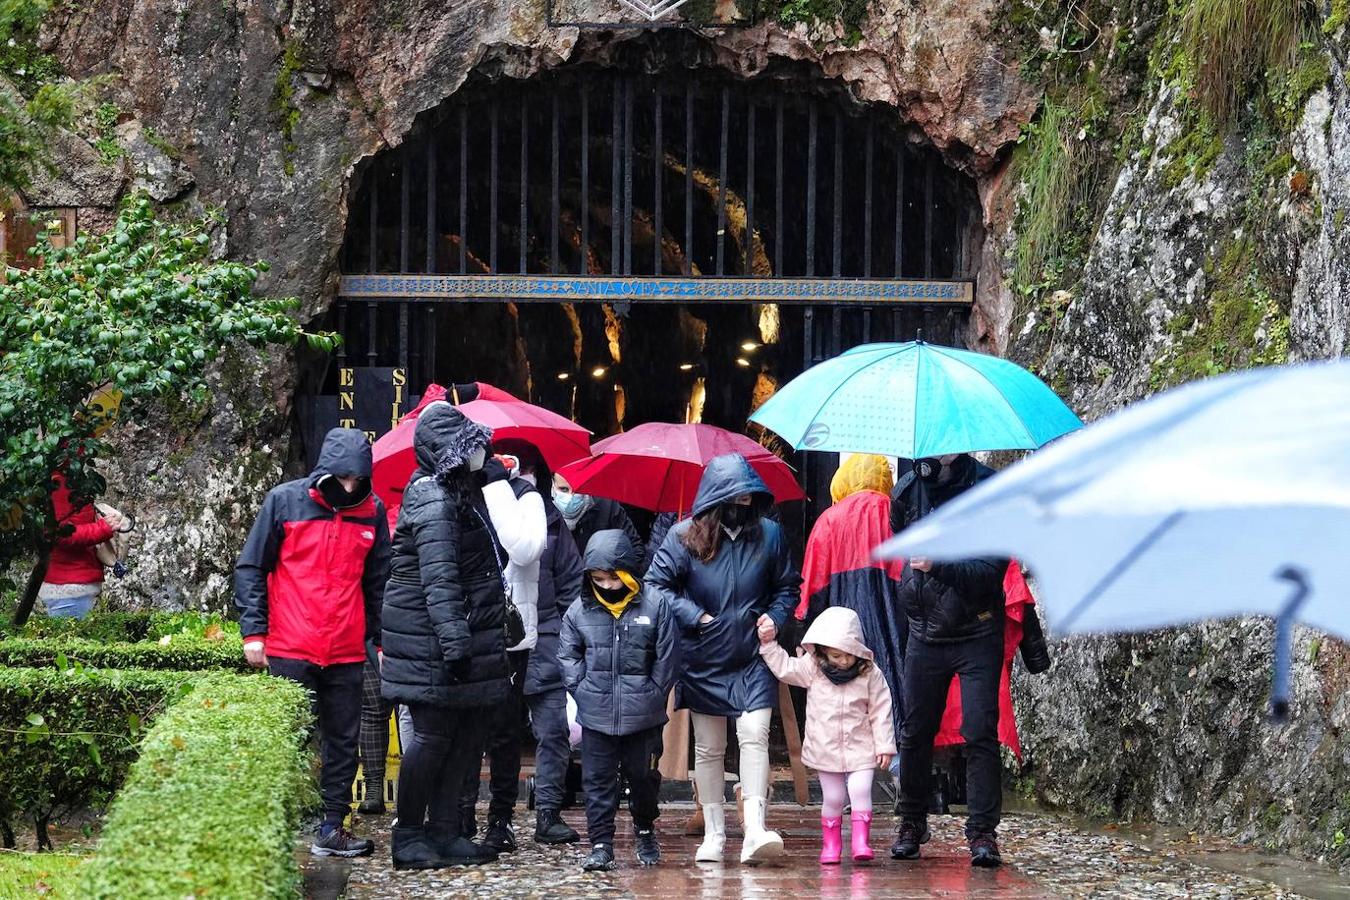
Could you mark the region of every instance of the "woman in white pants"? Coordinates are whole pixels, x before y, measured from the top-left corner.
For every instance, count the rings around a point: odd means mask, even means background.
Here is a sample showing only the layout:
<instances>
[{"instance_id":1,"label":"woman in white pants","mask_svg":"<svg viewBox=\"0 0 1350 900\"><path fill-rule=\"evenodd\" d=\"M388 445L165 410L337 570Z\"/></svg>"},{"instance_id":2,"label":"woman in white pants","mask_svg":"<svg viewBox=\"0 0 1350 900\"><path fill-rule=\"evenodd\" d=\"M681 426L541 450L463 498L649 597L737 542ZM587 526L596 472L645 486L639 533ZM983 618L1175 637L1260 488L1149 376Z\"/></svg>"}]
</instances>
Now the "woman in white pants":
<instances>
[{"instance_id":1,"label":"woman in white pants","mask_svg":"<svg viewBox=\"0 0 1350 900\"><path fill-rule=\"evenodd\" d=\"M776 634L799 599L800 578L779 525L763 516L772 504L772 494L742 456L730 454L712 459L703 476L690 519L671 528L645 575L644 587L667 602L682 629L682 673L676 689L676 706L691 709L695 743L695 780L705 819L705 838L695 857L698 862L720 862L725 848L725 755L728 718L735 718L740 753L740 778L744 807L742 863L758 863L782 855L782 837L764 827L769 791L768 735L771 711L778 697L777 682L758 654L757 626L762 622Z\"/></svg>"}]
</instances>

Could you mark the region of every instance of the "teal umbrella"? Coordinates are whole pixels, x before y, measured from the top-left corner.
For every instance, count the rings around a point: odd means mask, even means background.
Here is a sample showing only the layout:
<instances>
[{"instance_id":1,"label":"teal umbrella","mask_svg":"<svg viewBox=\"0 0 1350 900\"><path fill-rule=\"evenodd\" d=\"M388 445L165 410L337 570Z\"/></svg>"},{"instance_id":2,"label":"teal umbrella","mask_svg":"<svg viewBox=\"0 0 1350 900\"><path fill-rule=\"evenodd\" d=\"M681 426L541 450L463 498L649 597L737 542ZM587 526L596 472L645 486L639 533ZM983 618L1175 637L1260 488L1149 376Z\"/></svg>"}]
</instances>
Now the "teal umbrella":
<instances>
[{"instance_id":1,"label":"teal umbrella","mask_svg":"<svg viewBox=\"0 0 1350 900\"><path fill-rule=\"evenodd\" d=\"M775 432L797 449L881 454L911 459L982 450L1034 449L1083 425L1079 419L1042 380L1014 363L992 356L915 341L862 345L815 366L789 382L751 416L751 420Z\"/></svg>"}]
</instances>

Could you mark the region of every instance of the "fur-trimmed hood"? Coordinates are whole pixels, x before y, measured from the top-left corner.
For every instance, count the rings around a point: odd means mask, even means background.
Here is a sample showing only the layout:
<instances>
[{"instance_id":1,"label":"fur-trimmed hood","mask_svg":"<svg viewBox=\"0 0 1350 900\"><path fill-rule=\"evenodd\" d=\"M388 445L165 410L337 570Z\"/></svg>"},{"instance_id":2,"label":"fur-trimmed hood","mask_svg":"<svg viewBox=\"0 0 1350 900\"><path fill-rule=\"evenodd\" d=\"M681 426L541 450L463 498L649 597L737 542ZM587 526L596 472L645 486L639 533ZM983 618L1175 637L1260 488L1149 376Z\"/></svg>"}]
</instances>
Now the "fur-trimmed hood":
<instances>
[{"instance_id":1,"label":"fur-trimmed hood","mask_svg":"<svg viewBox=\"0 0 1350 900\"><path fill-rule=\"evenodd\" d=\"M440 477L465 464L475 450L489 448L492 436L491 429L470 420L450 402L438 401L427 406L419 415L414 435L414 450L419 469Z\"/></svg>"}]
</instances>

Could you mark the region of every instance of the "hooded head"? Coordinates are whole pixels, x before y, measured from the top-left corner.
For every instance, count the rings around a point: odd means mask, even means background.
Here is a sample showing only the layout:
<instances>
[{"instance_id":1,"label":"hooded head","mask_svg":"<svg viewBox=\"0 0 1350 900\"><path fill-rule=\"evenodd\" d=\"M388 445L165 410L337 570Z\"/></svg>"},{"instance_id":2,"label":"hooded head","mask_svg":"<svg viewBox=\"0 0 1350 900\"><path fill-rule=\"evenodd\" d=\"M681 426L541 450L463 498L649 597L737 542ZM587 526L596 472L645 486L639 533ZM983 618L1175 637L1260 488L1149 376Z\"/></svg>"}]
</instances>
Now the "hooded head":
<instances>
[{"instance_id":1,"label":"hooded head","mask_svg":"<svg viewBox=\"0 0 1350 900\"><path fill-rule=\"evenodd\" d=\"M415 455L419 470L442 477L459 468L473 468L473 462L476 458L480 467L491 441L492 430L470 420L449 402L439 401L427 406L418 417L413 442Z\"/></svg>"},{"instance_id":2,"label":"hooded head","mask_svg":"<svg viewBox=\"0 0 1350 900\"><path fill-rule=\"evenodd\" d=\"M813 654L819 648L834 648L868 661L875 659L872 651L866 646L859 617L856 612L845 607L829 607L819 614L802 639L802 647Z\"/></svg>"},{"instance_id":3,"label":"hooded head","mask_svg":"<svg viewBox=\"0 0 1350 900\"><path fill-rule=\"evenodd\" d=\"M709 462L702 476L692 509L692 515L697 516L719 505L732 502L739 496L747 494L751 495L755 508L761 513L773 505L773 496L763 481L742 455L734 453L717 456Z\"/></svg>"},{"instance_id":4,"label":"hooded head","mask_svg":"<svg viewBox=\"0 0 1350 900\"><path fill-rule=\"evenodd\" d=\"M345 509L362 503L371 494L370 479L372 467L372 451L364 432L350 428L333 428L326 435L317 464L311 476L311 486L319 491L327 503L335 509Z\"/></svg>"},{"instance_id":5,"label":"hooded head","mask_svg":"<svg viewBox=\"0 0 1350 900\"><path fill-rule=\"evenodd\" d=\"M854 454L847 458L836 472L831 482L831 499L836 503L855 493L868 490L889 495L893 487L893 478L888 460L882 456L874 454Z\"/></svg>"},{"instance_id":6,"label":"hooded head","mask_svg":"<svg viewBox=\"0 0 1350 900\"><path fill-rule=\"evenodd\" d=\"M595 533L588 542L583 560L583 566L587 576L587 590L590 596L617 618L639 592L641 586L635 574L641 566L641 559L636 548L626 533L620 529L607 529Z\"/></svg>"}]
</instances>

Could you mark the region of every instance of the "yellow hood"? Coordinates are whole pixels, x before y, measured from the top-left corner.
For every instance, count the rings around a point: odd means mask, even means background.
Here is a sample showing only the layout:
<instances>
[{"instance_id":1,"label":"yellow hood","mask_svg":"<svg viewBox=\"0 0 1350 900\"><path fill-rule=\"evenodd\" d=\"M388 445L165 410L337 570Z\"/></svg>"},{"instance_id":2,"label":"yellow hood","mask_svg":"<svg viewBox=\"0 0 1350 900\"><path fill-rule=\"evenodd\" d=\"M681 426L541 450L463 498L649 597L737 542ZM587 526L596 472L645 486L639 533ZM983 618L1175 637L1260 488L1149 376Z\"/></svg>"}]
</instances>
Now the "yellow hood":
<instances>
[{"instance_id":1,"label":"yellow hood","mask_svg":"<svg viewBox=\"0 0 1350 900\"><path fill-rule=\"evenodd\" d=\"M832 499L836 503L860 491L869 490L889 495L893 486L893 478L889 464L885 457L873 454L854 454L844 461L833 477L831 484Z\"/></svg>"}]
</instances>

